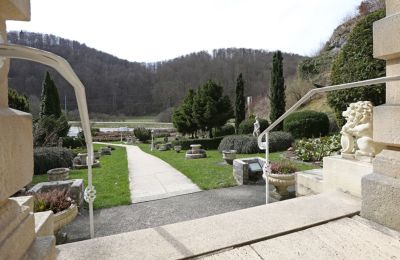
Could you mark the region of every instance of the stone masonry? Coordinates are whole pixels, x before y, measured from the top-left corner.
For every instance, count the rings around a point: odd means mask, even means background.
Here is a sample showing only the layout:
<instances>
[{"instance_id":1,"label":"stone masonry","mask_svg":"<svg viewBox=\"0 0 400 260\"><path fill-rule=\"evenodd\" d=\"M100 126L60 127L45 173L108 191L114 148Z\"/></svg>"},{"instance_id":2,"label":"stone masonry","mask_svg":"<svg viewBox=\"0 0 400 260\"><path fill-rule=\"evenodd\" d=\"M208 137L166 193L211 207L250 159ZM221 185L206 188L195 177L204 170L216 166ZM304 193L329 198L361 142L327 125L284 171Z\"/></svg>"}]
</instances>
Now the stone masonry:
<instances>
[{"instance_id":1,"label":"stone masonry","mask_svg":"<svg viewBox=\"0 0 400 260\"><path fill-rule=\"evenodd\" d=\"M35 220L34 216L30 211L29 207L18 204L18 202L8 198L31 182L33 174L33 153L32 130L32 120L31 115L23 112L8 108L8 82L9 60L0 56L0 259L14 259L31 258L34 254L37 259L55 259L55 249L53 236L49 236L47 240L48 245L43 247L43 239L36 236L35 229ZM6 20L21 20L26 21L30 20L30 0L0 0L0 43L7 43ZM50 254L40 254L44 247Z\"/></svg>"},{"instance_id":2,"label":"stone masonry","mask_svg":"<svg viewBox=\"0 0 400 260\"><path fill-rule=\"evenodd\" d=\"M381 153L377 155L373 162L373 173L365 176L362 180L362 204L361 215L365 218L394 229L400 230L400 120L400 81L386 83L386 104L374 108L373 137L374 141L386 145L386 147ZM386 60L386 72L387 76L400 75L400 0L386 0L386 17L374 23L374 57L380 59Z\"/></svg>"}]
</instances>

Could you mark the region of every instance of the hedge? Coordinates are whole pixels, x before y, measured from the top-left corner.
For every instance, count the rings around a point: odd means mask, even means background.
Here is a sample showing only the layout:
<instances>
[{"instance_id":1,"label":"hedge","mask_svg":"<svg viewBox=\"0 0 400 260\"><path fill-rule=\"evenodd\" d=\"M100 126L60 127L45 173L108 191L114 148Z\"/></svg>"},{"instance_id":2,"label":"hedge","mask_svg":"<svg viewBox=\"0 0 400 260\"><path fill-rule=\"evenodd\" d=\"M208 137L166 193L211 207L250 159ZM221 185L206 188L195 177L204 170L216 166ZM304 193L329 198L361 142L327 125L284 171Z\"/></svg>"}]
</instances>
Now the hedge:
<instances>
[{"instance_id":1,"label":"hedge","mask_svg":"<svg viewBox=\"0 0 400 260\"><path fill-rule=\"evenodd\" d=\"M214 137L220 137L224 136L231 135L235 134L235 127L232 125L225 125L220 128L215 128L213 133Z\"/></svg>"},{"instance_id":2,"label":"hedge","mask_svg":"<svg viewBox=\"0 0 400 260\"><path fill-rule=\"evenodd\" d=\"M193 144L201 144L203 149L213 150L217 149L223 138L224 137L215 137L217 138L205 139L187 139L174 141L171 143L175 146L176 145L181 145L183 150L186 150L191 149L190 145Z\"/></svg>"},{"instance_id":3,"label":"hedge","mask_svg":"<svg viewBox=\"0 0 400 260\"><path fill-rule=\"evenodd\" d=\"M74 157L73 153L70 149L58 147L38 147L40 148L35 148L34 153L34 174L37 175L42 174L46 174L48 170L56 168L68 168L72 166L72 161Z\"/></svg>"},{"instance_id":4,"label":"hedge","mask_svg":"<svg viewBox=\"0 0 400 260\"><path fill-rule=\"evenodd\" d=\"M306 138L326 136L329 132L330 123L328 116L324 113L313 111L299 111L301 112L296 112L290 115L284 120L283 127L284 131L289 132L293 135L294 138Z\"/></svg>"}]
</instances>

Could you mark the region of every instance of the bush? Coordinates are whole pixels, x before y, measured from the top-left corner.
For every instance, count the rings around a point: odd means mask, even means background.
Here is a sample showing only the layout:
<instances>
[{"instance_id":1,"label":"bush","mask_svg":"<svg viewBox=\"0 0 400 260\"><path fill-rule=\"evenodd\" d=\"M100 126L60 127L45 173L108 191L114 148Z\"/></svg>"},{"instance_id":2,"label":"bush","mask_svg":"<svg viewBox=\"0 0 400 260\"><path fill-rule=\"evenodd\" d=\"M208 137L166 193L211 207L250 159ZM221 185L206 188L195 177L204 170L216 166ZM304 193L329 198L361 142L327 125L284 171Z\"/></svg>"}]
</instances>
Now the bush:
<instances>
[{"instance_id":1,"label":"bush","mask_svg":"<svg viewBox=\"0 0 400 260\"><path fill-rule=\"evenodd\" d=\"M56 168L68 168L72 166L72 161L74 157L73 153L70 149L57 147L42 147L34 149L34 174L37 175L42 174L46 174L48 170Z\"/></svg>"},{"instance_id":2,"label":"bush","mask_svg":"<svg viewBox=\"0 0 400 260\"><path fill-rule=\"evenodd\" d=\"M241 122L239 126L238 133L239 134L243 135L246 134L252 134L254 129L255 118L250 118ZM259 119L260 127L260 132L262 132L269 126L269 122L267 120L263 119Z\"/></svg>"},{"instance_id":3,"label":"bush","mask_svg":"<svg viewBox=\"0 0 400 260\"><path fill-rule=\"evenodd\" d=\"M86 143L84 139L76 137L71 137L67 136L62 138L63 142L63 147L64 147L68 148L73 149L81 147L85 147L86 145Z\"/></svg>"},{"instance_id":4,"label":"bush","mask_svg":"<svg viewBox=\"0 0 400 260\"><path fill-rule=\"evenodd\" d=\"M298 158L303 161L322 161L323 157L328 156L333 154L341 149L340 139L340 135L332 135L334 136L322 137L323 138L306 139L300 140L295 143L295 152Z\"/></svg>"},{"instance_id":5,"label":"bush","mask_svg":"<svg viewBox=\"0 0 400 260\"><path fill-rule=\"evenodd\" d=\"M139 139L139 141L144 142L148 141L151 137L151 131L148 129L141 127L134 129L134 133L135 137Z\"/></svg>"},{"instance_id":6,"label":"bush","mask_svg":"<svg viewBox=\"0 0 400 260\"><path fill-rule=\"evenodd\" d=\"M343 47L336 58L332 66L331 75L332 84L340 84L386 76L385 75L385 60L373 59L373 23L385 17L385 12L382 10L369 14L357 23L349 36L347 43ZM328 101L330 106L334 109L339 127L341 127L345 122L341 114L345 111L349 104L358 101L371 101L376 106L385 103L385 88L383 84L373 86L334 91L328 94Z\"/></svg>"},{"instance_id":7,"label":"bush","mask_svg":"<svg viewBox=\"0 0 400 260\"><path fill-rule=\"evenodd\" d=\"M329 131L330 124L328 116L324 113L313 111L302 111L291 114L284 121L283 128L284 126L284 131L289 132L293 135L294 138L300 138L307 137L305 138L314 137L318 137L328 135Z\"/></svg>"},{"instance_id":8,"label":"bush","mask_svg":"<svg viewBox=\"0 0 400 260\"><path fill-rule=\"evenodd\" d=\"M235 127L231 125L225 125L220 128L215 128L214 131L214 137L220 137L224 136L231 135L235 134Z\"/></svg>"},{"instance_id":9,"label":"bush","mask_svg":"<svg viewBox=\"0 0 400 260\"><path fill-rule=\"evenodd\" d=\"M181 145L183 150L186 150L191 149L190 146L192 144L201 144L203 149L213 150L217 149L223 138L224 137L215 137L217 138L203 139L186 139L174 141L173 142L172 144L175 146L176 145Z\"/></svg>"},{"instance_id":10,"label":"bush","mask_svg":"<svg viewBox=\"0 0 400 260\"><path fill-rule=\"evenodd\" d=\"M233 135L223 138L218 148L221 153L224 150L236 150L240 154L250 154L262 152L258 147L257 138L253 136L247 135ZM269 151L272 152L281 151L285 150L290 147L293 141L293 137L289 133L281 132L271 132L269 135Z\"/></svg>"}]
</instances>

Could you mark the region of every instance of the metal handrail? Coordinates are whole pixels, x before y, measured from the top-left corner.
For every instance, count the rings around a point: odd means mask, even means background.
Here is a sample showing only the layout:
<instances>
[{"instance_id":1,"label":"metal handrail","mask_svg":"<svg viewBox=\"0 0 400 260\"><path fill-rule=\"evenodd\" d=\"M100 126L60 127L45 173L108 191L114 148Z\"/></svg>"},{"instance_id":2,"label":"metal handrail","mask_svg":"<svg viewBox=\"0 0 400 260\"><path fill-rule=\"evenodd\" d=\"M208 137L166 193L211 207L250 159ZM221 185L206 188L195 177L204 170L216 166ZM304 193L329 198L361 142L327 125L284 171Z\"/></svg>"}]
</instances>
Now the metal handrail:
<instances>
[{"instance_id":1,"label":"metal handrail","mask_svg":"<svg viewBox=\"0 0 400 260\"><path fill-rule=\"evenodd\" d=\"M75 73L68 62L63 58L52 53L29 47L11 44L0 44L0 56L11 58L29 60L49 66L57 71L71 84L74 89L76 97L83 130L87 147L88 159L88 185L85 191L85 200L89 203L90 235L92 239L94 236L93 209L93 202L95 198L95 189L92 183L92 174L93 152L92 138L90 129L90 125L88 111L86 100L85 88L84 86Z\"/></svg>"},{"instance_id":2,"label":"metal handrail","mask_svg":"<svg viewBox=\"0 0 400 260\"><path fill-rule=\"evenodd\" d=\"M400 74L395 76L390 76L367 80L355 82L336 85L324 87L316 89L312 89L299 100L281 116L276 120L266 129L259 135L257 140L259 148L266 150L266 165L270 164L269 163L269 142L268 138L269 136L269 132L280 123L288 116L303 104L310 98L314 95L319 93L323 93L332 91L348 89L374 85L389 82L396 81L400 80ZM269 192L268 189L268 176L265 176L266 180L266 203L268 203ZM265 142L261 141L265 135Z\"/></svg>"}]
</instances>

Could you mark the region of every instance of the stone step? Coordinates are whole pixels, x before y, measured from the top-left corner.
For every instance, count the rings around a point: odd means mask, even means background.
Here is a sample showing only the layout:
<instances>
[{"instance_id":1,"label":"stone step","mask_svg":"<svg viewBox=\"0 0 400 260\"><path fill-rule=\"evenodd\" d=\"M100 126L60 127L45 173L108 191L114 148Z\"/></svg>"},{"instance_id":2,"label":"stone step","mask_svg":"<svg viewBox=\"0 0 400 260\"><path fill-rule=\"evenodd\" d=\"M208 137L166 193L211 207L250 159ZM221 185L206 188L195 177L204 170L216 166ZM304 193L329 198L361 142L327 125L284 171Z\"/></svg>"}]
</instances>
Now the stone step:
<instances>
[{"instance_id":1,"label":"stone step","mask_svg":"<svg viewBox=\"0 0 400 260\"><path fill-rule=\"evenodd\" d=\"M37 237L46 236L50 236L54 235L54 215L52 211L43 211L45 212L40 212L34 213L35 221L35 232Z\"/></svg>"},{"instance_id":2,"label":"stone step","mask_svg":"<svg viewBox=\"0 0 400 260\"><path fill-rule=\"evenodd\" d=\"M317 225L339 218L353 215L358 213L360 209L360 200L340 192L333 192L310 196L302 197L261 206L235 211L213 216L154 228L125 233L57 246L59 259L96 259L100 256L111 259L173 259L197 256L240 245L247 244Z\"/></svg>"},{"instance_id":3,"label":"stone step","mask_svg":"<svg viewBox=\"0 0 400 260\"><path fill-rule=\"evenodd\" d=\"M321 169L312 169L314 170L309 170L296 173L296 192L297 196L302 196L313 195L318 194L323 192L323 170Z\"/></svg>"},{"instance_id":4,"label":"stone step","mask_svg":"<svg viewBox=\"0 0 400 260\"><path fill-rule=\"evenodd\" d=\"M350 259L354 260L375 259L396 259L400 254L400 240L385 234L365 224L350 218L343 218L338 220L300 231L267 240L206 257L204 259Z\"/></svg>"},{"instance_id":5,"label":"stone step","mask_svg":"<svg viewBox=\"0 0 400 260\"><path fill-rule=\"evenodd\" d=\"M14 200L15 201L21 206L26 206L28 207L30 212L34 212L34 201L32 196L22 196L18 197L11 197L10 199Z\"/></svg>"},{"instance_id":6,"label":"stone step","mask_svg":"<svg viewBox=\"0 0 400 260\"><path fill-rule=\"evenodd\" d=\"M22 259L25 260L33 260L31 259L40 260L55 260L56 258L56 250L55 245L56 241L54 236L44 236L42 237L37 237Z\"/></svg>"}]
</instances>

